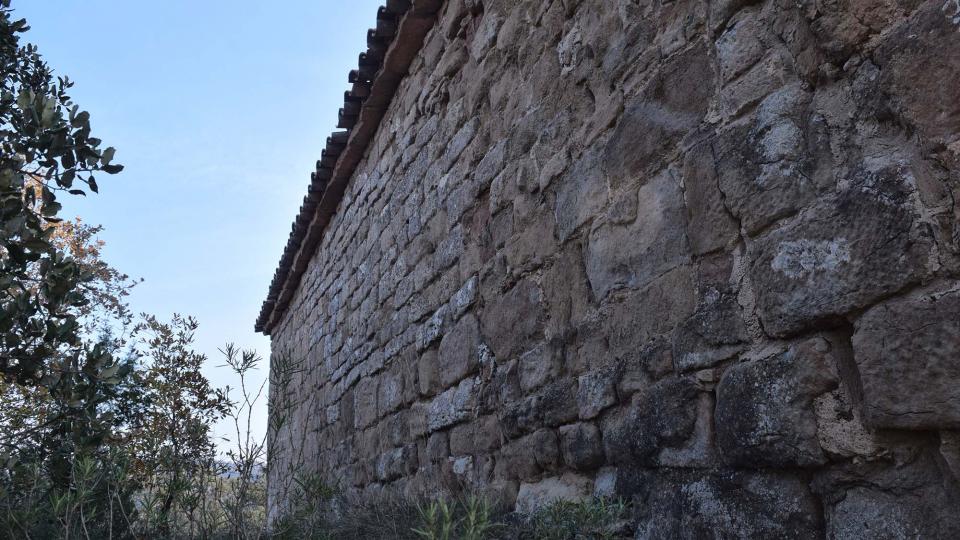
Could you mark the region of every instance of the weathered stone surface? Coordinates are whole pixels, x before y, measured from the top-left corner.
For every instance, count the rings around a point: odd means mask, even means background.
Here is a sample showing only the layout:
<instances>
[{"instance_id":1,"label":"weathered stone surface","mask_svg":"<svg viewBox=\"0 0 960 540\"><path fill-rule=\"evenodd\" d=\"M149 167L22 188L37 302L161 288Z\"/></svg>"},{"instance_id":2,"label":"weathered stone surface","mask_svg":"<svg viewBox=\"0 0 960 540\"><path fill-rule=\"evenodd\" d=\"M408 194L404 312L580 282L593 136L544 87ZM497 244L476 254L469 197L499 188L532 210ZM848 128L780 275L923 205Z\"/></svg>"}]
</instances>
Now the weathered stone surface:
<instances>
[{"instance_id":1,"label":"weathered stone surface","mask_svg":"<svg viewBox=\"0 0 960 540\"><path fill-rule=\"evenodd\" d=\"M740 307L735 297L728 292L711 289L695 314L677 328L673 341L673 355L674 363L678 371L685 371L708 368L732 357L742 351L748 338Z\"/></svg>"},{"instance_id":2,"label":"weathered stone surface","mask_svg":"<svg viewBox=\"0 0 960 540\"><path fill-rule=\"evenodd\" d=\"M436 394L440 389L437 354L434 348L423 353L418 361L418 389L421 395L426 396L431 396Z\"/></svg>"},{"instance_id":3,"label":"weathered stone surface","mask_svg":"<svg viewBox=\"0 0 960 540\"><path fill-rule=\"evenodd\" d=\"M556 435L552 430L543 429L504 445L501 449L496 462L495 475L499 478L515 479L525 481L537 477L542 471L555 469L560 463L560 454Z\"/></svg>"},{"instance_id":4,"label":"weathered stone surface","mask_svg":"<svg viewBox=\"0 0 960 540\"><path fill-rule=\"evenodd\" d=\"M791 223L764 236L751 245L751 274L758 297L758 310L764 329L773 336L786 336L825 322L835 321L848 314L921 279L928 274L933 241L919 221L919 216L911 200L912 190L899 167L884 167L875 171L860 170L853 173L848 187L836 196L808 210Z\"/></svg>"},{"instance_id":5,"label":"weathered stone surface","mask_svg":"<svg viewBox=\"0 0 960 540\"><path fill-rule=\"evenodd\" d=\"M643 289L626 295L622 300L608 306L609 322L605 332L612 354L621 359L635 357L652 337L668 333L693 314L696 305L694 281L691 268L683 266L670 271Z\"/></svg>"},{"instance_id":6,"label":"weathered stone surface","mask_svg":"<svg viewBox=\"0 0 960 540\"><path fill-rule=\"evenodd\" d=\"M796 345L776 356L743 362L728 369L724 374L717 389L717 409L716 413L717 441L723 455L732 466L766 466L778 468L815 466L825 464L826 457L819 445L814 399L832 389L838 382L833 358L830 353L832 346L825 338L816 338Z\"/></svg>"},{"instance_id":7,"label":"weathered stone surface","mask_svg":"<svg viewBox=\"0 0 960 540\"><path fill-rule=\"evenodd\" d=\"M508 291L489 299L484 311L487 315L481 319L483 334L498 359L509 359L523 352L542 335L544 323L543 307L541 303L541 292L534 282L525 279Z\"/></svg>"},{"instance_id":8,"label":"weathered stone surface","mask_svg":"<svg viewBox=\"0 0 960 540\"><path fill-rule=\"evenodd\" d=\"M458 382L468 375L474 373L479 367L478 348L480 344L479 326L475 316L467 315L452 328L443 338L440 344L438 354L438 377L442 388L446 388Z\"/></svg>"},{"instance_id":9,"label":"weathered stone surface","mask_svg":"<svg viewBox=\"0 0 960 540\"><path fill-rule=\"evenodd\" d=\"M565 464L576 470L587 470L599 466L603 461L603 453L600 432L597 427L589 423L581 423L562 427L559 431L561 453Z\"/></svg>"},{"instance_id":10,"label":"weathered stone surface","mask_svg":"<svg viewBox=\"0 0 960 540\"><path fill-rule=\"evenodd\" d=\"M603 442L607 460L612 463L625 464L641 463L655 465L659 454L664 448L681 446L693 433L696 420L696 406L697 390L693 381L687 378L666 379L635 395L630 406L617 414L607 416L603 424Z\"/></svg>"},{"instance_id":11,"label":"weathered stone surface","mask_svg":"<svg viewBox=\"0 0 960 540\"><path fill-rule=\"evenodd\" d=\"M686 132L696 127L706 114L710 96L713 91L713 67L710 61L705 44L699 43L671 59L662 67L640 96L627 107L605 150L603 167L609 175L613 186L645 180L641 174L655 172L664 165L672 154L673 147Z\"/></svg>"},{"instance_id":12,"label":"weathered stone surface","mask_svg":"<svg viewBox=\"0 0 960 540\"><path fill-rule=\"evenodd\" d=\"M436 3L439 19L390 100L368 99L364 116L388 102L380 126L364 121L356 133L374 132L351 178L332 183L325 197L344 194L315 242L304 243L296 261L307 264L288 303L274 318L271 401L290 415L269 441L271 516L281 512L297 474L315 473L357 497L480 490L529 510L557 497L612 496L631 501L637 538L959 537L957 518L960 307L960 89L960 7L955 1L871 0L809 3L743 0L697 2L453 0L415 3L402 35Z\"/></svg>"},{"instance_id":13,"label":"weathered stone surface","mask_svg":"<svg viewBox=\"0 0 960 540\"><path fill-rule=\"evenodd\" d=\"M477 400L478 384L476 380L468 378L463 380L458 386L449 389L438 396L430 403L427 413L428 427L432 431L448 427L469 418L472 414Z\"/></svg>"},{"instance_id":14,"label":"weathered stone surface","mask_svg":"<svg viewBox=\"0 0 960 540\"><path fill-rule=\"evenodd\" d=\"M517 498L516 511L523 514L530 514L557 501L571 501L575 502L589 498L593 488L593 482L588 478L569 473L558 477L550 477L535 483L527 483L521 484Z\"/></svg>"},{"instance_id":15,"label":"weathered stone surface","mask_svg":"<svg viewBox=\"0 0 960 540\"><path fill-rule=\"evenodd\" d=\"M574 421L578 418L577 385L576 380L566 379L559 379L547 385L535 394L508 405L500 411L501 424L505 432L512 436L535 429L540 426L545 425L553 427Z\"/></svg>"},{"instance_id":16,"label":"weathered stone surface","mask_svg":"<svg viewBox=\"0 0 960 540\"><path fill-rule=\"evenodd\" d=\"M638 506L641 513L636 535L637 539L655 539L786 538L797 539L818 537L822 528L819 505L802 479L787 474L738 472L702 473L646 473L636 480L642 494Z\"/></svg>"},{"instance_id":17,"label":"weathered stone surface","mask_svg":"<svg viewBox=\"0 0 960 540\"><path fill-rule=\"evenodd\" d=\"M586 420L594 418L604 410L617 402L616 387L617 370L611 366L607 366L580 376L578 380L577 402L578 402L580 418Z\"/></svg>"},{"instance_id":18,"label":"weathered stone surface","mask_svg":"<svg viewBox=\"0 0 960 540\"><path fill-rule=\"evenodd\" d=\"M633 223L625 225L606 224L592 231L585 255L585 267L595 296L602 300L612 290L623 287L641 288L671 269L689 260L681 190L678 179L669 172L664 172L640 188L638 217Z\"/></svg>"},{"instance_id":19,"label":"weathered stone surface","mask_svg":"<svg viewBox=\"0 0 960 540\"><path fill-rule=\"evenodd\" d=\"M589 221L602 210L607 201L607 180L601 168L601 161L599 153L592 152L583 156L570 168L569 172L558 180L560 186L557 198L555 214L559 239L564 242L580 227Z\"/></svg>"},{"instance_id":20,"label":"weathered stone surface","mask_svg":"<svg viewBox=\"0 0 960 540\"><path fill-rule=\"evenodd\" d=\"M542 345L522 355L519 360L519 382L521 390L528 392L535 390L555 378L561 373L562 367L561 359L556 350L548 345Z\"/></svg>"},{"instance_id":21,"label":"weathered stone surface","mask_svg":"<svg viewBox=\"0 0 960 540\"><path fill-rule=\"evenodd\" d=\"M862 384L865 420L871 427L915 429L960 429L960 287L931 289L879 304L869 310L857 320L853 339L856 364Z\"/></svg>"},{"instance_id":22,"label":"weathered stone surface","mask_svg":"<svg viewBox=\"0 0 960 540\"><path fill-rule=\"evenodd\" d=\"M416 469L417 465L417 450L416 445L407 445L405 446L391 450L381 455L376 464L376 471L377 479L384 482L391 481L413 473Z\"/></svg>"},{"instance_id":23,"label":"weathered stone surface","mask_svg":"<svg viewBox=\"0 0 960 540\"><path fill-rule=\"evenodd\" d=\"M713 146L708 143L701 143L690 150L685 157L682 172L688 218L687 232L692 252L697 256L714 251L733 243L739 236L739 225L724 204L724 196L719 187L718 165Z\"/></svg>"},{"instance_id":24,"label":"weathered stone surface","mask_svg":"<svg viewBox=\"0 0 960 540\"><path fill-rule=\"evenodd\" d=\"M501 437L497 418L491 415L483 417L469 423L456 426L450 430L449 435L450 452L454 455L468 455L485 454L499 447L501 442Z\"/></svg>"},{"instance_id":25,"label":"weathered stone surface","mask_svg":"<svg viewBox=\"0 0 960 540\"><path fill-rule=\"evenodd\" d=\"M781 219L793 215L814 200L819 189L818 168L826 169L823 162L830 158L823 134L817 132L824 127L810 112L811 95L799 84L791 84L764 98L752 123L734 125L721 133L713 148L717 160L718 184L723 194L724 202L748 234L753 234Z\"/></svg>"},{"instance_id":26,"label":"weathered stone surface","mask_svg":"<svg viewBox=\"0 0 960 540\"><path fill-rule=\"evenodd\" d=\"M909 25L904 25L885 39L878 56L882 74L882 87L895 97L894 104L905 118L920 129L929 141L946 145L955 144L960 138L960 90L954 85L941 85L938 81L955 80L960 74L960 65L955 61L960 51L960 36L958 32L960 8L954 0L923 3Z\"/></svg>"},{"instance_id":27,"label":"weathered stone surface","mask_svg":"<svg viewBox=\"0 0 960 540\"><path fill-rule=\"evenodd\" d=\"M951 472L955 480L960 481L960 432L953 431L951 432L941 432L940 436L941 440L940 453Z\"/></svg>"},{"instance_id":28,"label":"weathered stone surface","mask_svg":"<svg viewBox=\"0 0 960 540\"><path fill-rule=\"evenodd\" d=\"M960 494L956 484L946 479L934 447L900 443L891 448L896 467L878 466L874 463L853 463L824 473L814 480L813 487L824 502L827 536L834 538L954 538L960 531L960 518L955 511L957 498Z\"/></svg>"}]
</instances>

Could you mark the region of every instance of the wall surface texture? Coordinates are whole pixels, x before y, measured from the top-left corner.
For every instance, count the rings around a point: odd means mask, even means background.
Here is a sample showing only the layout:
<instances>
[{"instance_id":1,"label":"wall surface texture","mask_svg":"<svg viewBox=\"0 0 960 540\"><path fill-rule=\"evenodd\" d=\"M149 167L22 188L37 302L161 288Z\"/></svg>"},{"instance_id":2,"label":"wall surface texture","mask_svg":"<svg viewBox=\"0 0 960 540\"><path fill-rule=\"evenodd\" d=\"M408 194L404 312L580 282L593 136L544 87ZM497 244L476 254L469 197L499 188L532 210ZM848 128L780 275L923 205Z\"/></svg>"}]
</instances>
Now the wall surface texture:
<instances>
[{"instance_id":1,"label":"wall surface texture","mask_svg":"<svg viewBox=\"0 0 960 540\"><path fill-rule=\"evenodd\" d=\"M418 493L466 488L492 490L527 511L552 498L613 494L634 499L638 537L960 538L960 28L958 0L766 0L449 0L402 83L273 336L272 503L283 506L291 476L314 472L350 491L371 496L387 489Z\"/></svg>"}]
</instances>

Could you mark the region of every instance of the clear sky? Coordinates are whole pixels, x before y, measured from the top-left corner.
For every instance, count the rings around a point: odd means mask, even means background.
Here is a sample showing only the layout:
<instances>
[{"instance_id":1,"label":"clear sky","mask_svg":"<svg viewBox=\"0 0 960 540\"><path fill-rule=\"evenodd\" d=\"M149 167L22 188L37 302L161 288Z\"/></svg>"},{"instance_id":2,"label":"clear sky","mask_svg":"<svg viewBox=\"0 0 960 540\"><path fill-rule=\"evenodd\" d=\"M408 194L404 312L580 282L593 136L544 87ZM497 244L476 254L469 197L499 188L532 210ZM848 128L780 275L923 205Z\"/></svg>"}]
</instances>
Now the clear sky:
<instances>
[{"instance_id":1,"label":"clear sky","mask_svg":"<svg viewBox=\"0 0 960 540\"><path fill-rule=\"evenodd\" d=\"M32 27L26 39L36 45L57 73L67 75L77 83L71 95L92 117L93 134L118 149L116 160L127 168L120 175L99 179L101 195L66 203L66 213L104 227L105 259L121 271L145 279L131 298L132 309L168 318L173 312L195 315L201 324L196 347L210 357L206 373L217 386L235 383L221 365L218 348L228 341L269 354L269 340L253 331L254 322L325 139L335 127L348 71L356 67L358 53L365 49L366 29L375 24L377 0L276 0L270 3L247 0L12 0L16 15L26 18ZM256 430L265 429L265 407L257 414Z\"/></svg>"}]
</instances>

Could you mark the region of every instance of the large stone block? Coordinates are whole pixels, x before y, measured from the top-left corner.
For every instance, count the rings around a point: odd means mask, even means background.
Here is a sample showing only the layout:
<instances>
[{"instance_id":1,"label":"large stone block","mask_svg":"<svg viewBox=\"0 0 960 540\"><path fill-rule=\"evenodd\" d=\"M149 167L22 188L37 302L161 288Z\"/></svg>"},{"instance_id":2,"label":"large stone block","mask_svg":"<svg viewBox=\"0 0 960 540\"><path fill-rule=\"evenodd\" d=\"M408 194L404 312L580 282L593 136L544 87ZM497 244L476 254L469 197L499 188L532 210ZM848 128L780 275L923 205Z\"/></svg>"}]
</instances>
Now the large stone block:
<instances>
[{"instance_id":1,"label":"large stone block","mask_svg":"<svg viewBox=\"0 0 960 540\"><path fill-rule=\"evenodd\" d=\"M738 124L721 132L713 145L718 175L718 184L728 208L739 220L745 232L752 235L775 222L791 215L808 206L833 178L821 178L820 171L828 171L832 159L829 153L828 139L823 132L825 126L810 113L811 95L798 84L792 84L781 89L765 98L750 121Z\"/></svg>"},{"instance_id":2,"label":"large stone block","mask_svg":"<svg viewBox=\"0 0 960 540\"><path fill-rule=\"evenodd\" d=\"M587 373L579 377L578 382L577 400L579 408L580 418L586 420L594 418L607 408L615 404L617 400L616 385L619 371L613 366L605 366Z\"/></svg>"},{"instance_id":3,"label":"large stone block","mask_svg":"<svg viewBox=\"0 0 960 540\"><path fill-rule=\"evenodd\" d=\"M716 426L717 442L724 457L732 465L750 467L765 466L778 468L815 466L824 464L827 458L819 445L814 399L832 389L838 383L830 343L821 337L798 344L777 356L744 362L726 370L717 388Z\"/></svg>"},{"instance_id":4,"label":"large stone block","mask_svg":"<svg viewBox=\"0 0 960 540\"><path fill-rule=\"evenodd\" d=\"M897 165L889 165L873 171L859 170L853 173L846 188L837 195L800 214L794 221L765 235L749 246L750 272L758 302L758 313L766 333L775 336L787 336L820 324L839 321L848 314L921 279L929 273L933 244L928 228L923 226L911 198L913 191L909 174Z\"/></svg>"},{"instance_id":5,"label":"large stone block","mask_svg":"<svg viewBox=\"0 0 960 540\"><path fill-rule=\"evenodd\" d=\"M692 252L697 255L708 253L732 244L739 236L739 226L725 206L723 193L719 189L718 166L712 143L706 142L695 146L685 155L682 172L688 219L687 232Z\"/></svg>"},{"instance_id":6,"label":"large stone block","mask_svg":"<svg viewBox=\"0 0 960 540\"><path fill-rule=\"evenodd\" d=\"M430 431L434 431L448 427L470 418L473 414L478 401L479 383L475 378L466 378L458 386L451 388L439 395L430 402L427 412L427 424Z\"/></svg>"},{"instance_id":7,"label":"large stone block","mask_svg":"<svg viewBox=\"0 0 960 540\"><path fill-rule=\"evenodd\" d=\"M866 424L874 427L910 429L960 429L960 288L942 286L884 302L868 310L856 322L853 340L855 361L860 375Z\"/></svg>"},{"instance_id":8,"label":"large stone block","mask_svg":"<svg viewBox=\"0 0 960 540\"><path fill-rule=\"evenodd\" d=\"M714 68L705 45L698 42L663 65L639 97L628 105L614 133L606 146L603 157L603 166L609 176L611 185L615 188L624 185L646 180L643 176L657 172L675 155L674 148L685 134L700 124L706 113L714 88Z\"/></svg>"},{"instance_id":9,"label":"large stone block","mask_svg":"<svg viewBox=\"0 0 960 540\"><path fill-rule=\"evenodd\" d=\"M687 371L711 367L738 354L744 347L748 337L741 310L736 298L731 292L712 289L705 296L695 314L678 327L673 340L673 360L678 371Z\"/></svg>"},{"instance_id":10,"label":"large stone block","mask_svg":"<svg viewBox=\"0 0 960 540\"><path fill-rule=\"evenodd\" d=\"M956 511L956 502L960 496L960 487L944 473L942 462L934 447L923 445L923 441L915 439L908 442L903 440L890 450L895 466L891 462L879 467L877 463L855 461L826 471L815 477L812 486L823 502L827 537L840 539L887 538L956 538L960 533L960 516Z\"/></svg>"},{"instance_id":11,"label":"large stone block","mask_svg":"<svg viewBox=\"0 0 960 540\"><path fill-rule=\"evenodd\" d=\"M542 426L554 427L574 421L578 418L577 381L569 379L559 379L548 384L535 394L503 407L499 412L502 428L508 436L515 436L521 433L532 431Z\"/></svg>"},{"instance_id":12,"label":"large stone block","mask_svg":"<svg viewBox=\"0 0 960 540\"><path fill-rule=\"evenodd\" d=\"M564 463L575 470L586 470L598 467L603 461L603 452L600 431L596 426L590 423L581 423L562 427L559 431L560 439L560 448Z\"/></svg>"},{"instance_id":13,"label":"large stone block","mask_svg":"<svg viewBox=\"0 0 960 540\"><path fill-rule=\"evenodd\" d=\"M378 380L374 378L367 378L360 381L355 388L354 393L354 405L353 409L355 422L354 427L362 429L372 424L377 419L378 411L377 403L378 397Z\"/></svg>"},{"instance_id":14,"label":"large stone block","mask_svg":"<svg viewBox=\"0 0 960 540\"><path fill-rule=\"evenodd\" d=\"M557 350L548 344L543 344L522 355L519 359L518 365L519 369L519 382L521 390L528 392L535 390L557 377L561 373L562 367L561 359Z\"/></svg>"},{"instance_id":15,"label":"large stone block","mask_svg":"<svg viewBox=\"0 0 960 540\"><path fill-rule=\"evenodd\" d=\"M568 171L559 178L555 212L558 239L562 242L568 240L583 225L598 215L607 203L608 199L607 179L601 168L601 154L595 150L590 150L578 159Z\"/></svg>"},{"instance_id":16,"label":"large stone block","mask_svg":"<svg viewBox=\"0 0 960 540\"><path fill-rule=\"evenodd\" d=\"M960 89L955 85L944 85L942 81L958 79L960 73L960 8L954 0L924 3L909 25L904 25L887 36L877 55L877 61L882 71L881 84L885 91L894 97L892 105L933 144L955 144L960 138Z\"/></svg>"},{"instance_id":17,"label":"large stone block","mask_svg":"<svg viewBox=\"0 0 960 540\"><path fill-rule=\"evenodd\" d=\"M625 225L605 224L591 231L590 240L584 253L586 270L595 296L602 301L610 291L619 288L641 288L666 272L689 260L690 255L687 241L683 198L679 180L668 170L640 188L638 216L632 223Z\"/></svg>"},{"instance_id":18,"label":"large stone block","mask_svg":"<svg viewBox=\"0 0 960 540\"><path fill-rule=\"evenodd\" d=\"M475 372L479 368L478 348L480 344L479 325L477 319L472 315L468 314L455 325L441 340L438 353L438 377L442 388L446 388L458 382L468 375Z\"/></svg>"},{"instance_id":19,"label":"large stone block","mask_svg":"<svg viewBox=\"0 0 960 540\"><path fill-rule=\"evenodd\" d=\"M656 465L658 455L664 448L681 446L693 435L697 412L697 389L693 380L686 378L667 378L636 394L630 406L625 409L606 416L603 423L603 442L608 463L628 465Z\"/></svg>"},{"instance_id":20,"label":"large stone block","mask_svg":"<svg viewBox=\"0 0 960 540\"><path fill-rule=\"evenodd\" d=\"M558 477L550 477L535 483L524 483L520 485L515 510L522 514L530 514L553 503L560 501L578 502L589 498L593 490L593 481L585 477L569 473Z\"/></svg>"},{"instance_id":21,"label":"large stone block","mask_svg":"<svg viewBox=\"0 0 960 540\"><path fill-rule=\"evenodd\" d=\"M618 486L618 491L637 494L639 499L640 518L635 538L648 540L661 539L697 539L758 538L802 539L822 537L821 507L803 480L790 474L742 472L691 473L665 472L645 474L638 476L635 489Z\"/></svg>"},{"instance_id":22,"label":"large stone block","mask_svg":"<svg viewBox=\"0 0 960 540\"><path fill-rule=\"evenodd\" d=\"M525 351L542 336L545 318L540 289L532 280L523 280L504 293L493 293L485 298L486 303L481 320L483 334L498 359L510 359Z\"/></svg>"},{"instance_id":23,"label":"large stone block","mask_svg":"<svg viewBox=\"0 0 960 540\"><path fill-rule=\"evenodd\" d=\"M495 472L496 477L502 479L515 479L526 481L537 477L542 471L555 469L560 464L560 456L556 433L550 430L543 429L506 444L501 448L496 461Z\"/></svg>"},{"instance_id":24,"label":"large stone block","mask_svg":"<svg viewBox=\"0 0 960 540\"><path fill-rule=\"evenodd\" d=\"M692 269L688 266L682 266L668 272L652 282L645 288L638 291L632 291L616 301L606 305L605 312L608 317L603 331L609 343L611 353L617 358L624 359L635 358L651 338L671 332L682 322L693 314L696 306L696 289Z\"/></svg>"}]
</instances>

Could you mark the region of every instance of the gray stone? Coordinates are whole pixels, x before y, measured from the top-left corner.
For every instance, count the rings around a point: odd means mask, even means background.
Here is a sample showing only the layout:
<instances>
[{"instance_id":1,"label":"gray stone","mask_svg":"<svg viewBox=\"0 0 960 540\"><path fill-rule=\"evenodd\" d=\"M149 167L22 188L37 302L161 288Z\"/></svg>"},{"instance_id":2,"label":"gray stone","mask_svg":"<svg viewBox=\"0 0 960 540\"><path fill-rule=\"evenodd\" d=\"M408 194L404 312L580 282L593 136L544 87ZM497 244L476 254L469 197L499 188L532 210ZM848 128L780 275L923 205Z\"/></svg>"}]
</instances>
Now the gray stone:
<instances>
[{"instance_id":1,"label":"gray stone","mask_svg":"<svg viewBox=\"0 0 960 540\"><path fill-rule=\"evenodd\" d=\"M575 162L568 171L557 180L558 188L555 211L558 236L561 242L573 236L576 230L599 214L607 202L608 196L607 180L601 168L601 155L595 151L589 151Z\"/></svg>"},{"instance_id":2,"label":"gray stone","mask_svg":"<svg viewBox=\"0 0 960 540\"><path fill-rule=\"evenodd\" d=\"M543 429L506 444L502 447L496 460L495 475L499 478L527 481L537 477L544 471L556 469L560 462L560 456L556 433L550 430Z\"/></svg>"},{"instance_id":3,"label":"gray stone","mask_svg":"<svg viewBox=\"0 0 960 540\"><path fill-rule=\"evenodd\" d=\"M672 58L664 65L638 98L628 105L604 152L603 166L609 177L611 185L615 187L645 180L644 174L654 173L665 165L673 154L672 150L684 133L696 127L704 119L713 89L714 70L710 63L706 47L700 42Z\"/></svg>"},{"instance_id":4,"label":"gray stone","mask_svg":"<svg viewBox=\"0 0 960 540\"><path fill-rule=\"evenodd\" d=\"M767 49L762 39L765 33L765 27L755 11L743 11L732 18L727 27L716 43L716 48L721 82L726 83L740 75L759 61L763 56Z\"/></svg>"},{"instance_id":5,"label":"gray stone","mask_svg":"<svg viewBox=\"0 0 960 540\"><path fill-rule=\"evenodd\" d=\"M664 448L682 446L693 434L696 421L697 390L694 382L687 378L669 378L659 382L635 395L629 407L606 416L602 425L604 449L608 463L631 465L635 464L656 465L658 455Z\"/></svg>"},{"instance_id":6,"label":"gray stone","mask_svg":"<svg viewBox=\"0 0 960 540\"><path fill-rule=\"evenodd\" d=\"M427 412L427 423L430 431L434 431L451 426L471 417L476 406L479 388L479 384L473 377L464 380L457 386L449 389L438 396L430 402Z\"/></svg>"},{"instance_id":7,"label":"gray stone","mask_svg":"<svg viewBox=\"0 0 960 540\"><path fill-rule=\"evenodd\" d=\"M679 326L674 336L673 345L673 358L677 371L687 371L708 368L735 356L742 351L748 338L740 307L735 297L728 292L714 289L708 292L704 301L693 316Z\"/></svg>"},{"instance_id":8,"label":"gray stone","mask_svg":"<svg viewBox=\"0 0 960 540\"><path fill-rule=\"evenodd\" d=\"M587 274L595 296L602 301L610 291L623 287L641 288L671 269L689 260L683 209L682 194L678 179L666 171L640 188L638 217L632 224L624 225L607 224L593 230L584 255Z\"/></svg>"},{"instance_id":9,"label":"gray stone","mask_svg":"<svg viewBox=\"0 0 960 540\"><path fill-rule=\"evenodd\" d=\"M561 359L553 347L543 344L524 354L519 359L519 379L520 387L525 393L535 390L556 377L561 373L562 367Z\"/></svg>"},{"instance_id":10,"label":"gray stone","mask_svg":"<svg viewBox=\"0 0 960 540\"><path fill-rule=\"evenodd\" d=\"M611 351L616 358L627 359L635 357L647 344L651 338L671 332L683 321L690 317L694 312L696 303L695 296L695 286L691 269L685 266L673 270L654 281L644 289L628 294L620 301L607 305L606 310L609 314L609 322L605 332Z\"/></svg>"},{"instance_id":11,"label":"gray stone","mask_svg":"<svg viewBox=\"0 0 960 540\"><path fill-rule=\"evenodd\" d=\"M588 420L597 417L602 411L616 403L617 399L616 391L617 371L614 367L608 366L593 371L579 377L578 382L577 400L579 408L580 419Z\"/></svg>"},{"instance_id":12,"label":"gray stone","mask_svg":"<svg viewBox=\"0 0 960 540\"><path fill-rule=\"evenodd\" d=\"M460 317L475 304L477 297L478 280L477 276L473 276L458 290L451 300L452 315L456 318Z\"/></svg>"},{"instance_id":13,"label":"gray stone","mask_svg":"<svg viewBox=\"0 0 960 540\"><path fill-rule=\"evenodd\" d=\"M791 216L804 208L813 200L822 187L818 181L817 169L825 169L831 157L827 148L828 138L815 130L820 124L811 121L809 109L811 96L796 83L785 87L765 98L751 123L740 124L722 132L714 144L719 185L729 209L740 221L745 232L752 235L781 219Z\"/></svg>"},{"instance_id":14,"label":"gray stone","mask_svg":"<svg viewBox=\"0 0 960 540\"><path fill-rule=\"evenodd\" d=\"M478 349L480 342L479 327L477 319L472 315L467 315L458 322L441 340L438 353L438 376L441 388L446 388L458 382L468 375L475 373L479 366Z\"/></svg>"},{"instance_id":15,"label":"gray stone","mask_svg":"<svg viewBox=\"0 0 960 540\"><path fill-rule=\"evenodd\" d=\"M408 445L388 451L379 457L376 464L376 471L377 479L384 482L391 481L413 473L416 469L417 465L417 448L415 444L413 445Z\"/></svg>"},{"instance_id":16,"label":"gray stone","mask_svg":"<svg viewBox=\"0 0 960 540\"><path fill-rule=\"evenodd\" d=\"M430 396L434 395L441 389L438 370L438 366L437 353L436 348L423 352L418 361L418 390L422 396Z\"/></svg>"},{"instance_id":17,"label":"gray stone","mask_svg":"<svg viewBox=\"0 0 960 540\"><path fill-rule=\"evenodd\" d=\"M839 321L846 315L923 278L927 273L933 242L927 229L920 224L918 215L910 200L912 189L896 168L886 167L874 172L860 171L854 173L849 186L838 195L808 210L795 221L762 237L750 246L751 275L758 300L758 312L765 331L772 336L787 336L819 324Z\"/></svg>"},{"instance_id":18,"label":"gray stone","mask_svg":"<svg viewBox=\"0 0 960 540\"><path fill-rule=\"evenodd\" d=\"M456 426L450 430L449 438L450 450L453 455L471 455L486 454L500 447L501 439L498 419L492 415L488 415L477 419L471 422Z\"/></svg>"},{"instance_id":19,"label":"gray stone","mask_svg":"<svg viewBox=\"0 0 960 540\"><path fill-rule=\"evenodd\" d=\"M355 427L361 429L371 425L377 418L378 411L377 407L378 387L378 380L374 378L367 378L361 380L354 389L354 411Z\"/></svg>"},{"instance_id":20,"label":"gray stone","mask_svg":"<svg viewBox=\"0 0 960 540\"><path fill-rule=\"evenodd\" d=\"M780 47L776 47L769 51L766 57L749 69L746 73L723 88L719 95L719 111L723 118L732 118L760 101L766 96L780 88L794 81L796 77L792 56Z\"/></svg>"},{"instance_id":21,"label":"gray stone","mask_svg":"<svg viewBox=\"0 0 960 540\"><path fill-rule=\"evenodd\" d=\"M483 335L497 357L501 359L510 359L523 352L542 335L544 322L543 306L541 304L541 292L534 282L524 279L508 291L488 299L481 318Z\"/></svg>"},{"instance_id":22,"label":"gray stone","mask_svg":"<svg viewBox=\"0 0 960 540\"><path fill-rule=\"evenodd\" d=\"M820 505L810 492L804 481L794 476L776 473L730 472L713 473L695 471L652 473L637 478L640 489L637 505L641 513L635 539L691 539L763 538L803 539L821 537L822 526Z\"/></svg>"},{"instance_id":23,"label":"gray stone","mask_svg":"<svg viewBox=\"0 0 960 540\"><path fill-rule=\"evenodd\" d=\"M830 352L833 347L826 339L816 338L793 346L785 352L772 357L748 361L731 367L724 373L717 390L716 422L717 442L724 457L732 466L765 466L777 468L818 466L826 463L826 457L819 445L814 399L835 387L837 383L835 360Z\"/></svg>"},{"instance_id":24,"label":"gray stone","mask_svg":"<svg viewBox=\"0 0 960 540\"><path fill-rule=\"evenodd\" d=\"M857 320L853 339L855 359L861 382L866 423L872 427L908 429L960 429L960 289L940 287L884 302L868 310Z\"/></svg>"},{"instance_id":25,"label":"gray stone","mask_svg":"<svg viewBox=\"0 0 960 540\"><path fill-rule=\"evenodd\" d=\"M901 443L890 448L897 466L877 466L868 462L855 462L826 471L815 479L813 486L824 502L827 536L831 538L855 539L866 538L955 538L960 532L960 518L955 511L960 489L943 475L942 466L933 448Z\"/></svg>"},{"instance_id":26,"label":"gray stone","mask_svg":"<svg viewBox=\"0 0 960 540\"><path fill-rule=\"evenodd\" d=\"M577 385L575 380L565 379L559 379L548 384L535 394L521 399L503 408L500 412L500 421L502 428L507 435L512 437L522 433L534 430L541 426L548 426L553 427L572 422L578 418L578 409L576 396Z\"/></svg>"},{"instance_id":27,"label":"gray stone","mask_svg":"<svg viewBox=\"0 0 960 540\"><path fill-rule=\"evenodd\" d=\"M431 462L438 463L446 460L450 456L449 441L449 437L447 432L437 432L431 434L427 440L425 458ZM422 459L420 464L423 464Z\"/></svg>"},{"instance_id":28,"label":"gray stone","mask_svg":"<svg viewBox=\"0 0 960 540\"><path fill-rule=\"evenodd\" d=\"M738 224L724 206L723 194L720 190L717 170L718 166L712 144L702 143L692 148L686 155L682 171L688 219L687 232L692 252L697 256L731 245L739 236Z\"/></svg>"},{"instance_id":29,"label":"gray stone","mask_svg":"<svg viewBox=\"0 0 960 540\"><path fill-rule=\"evenodd\" d=\"M558 477L547 478L535 483L521 483L517 499L515 511L521 514L531 514L540 509L560 501L578 502L589 498L593 489L593 482L585 477L568 473Z\"/></svg>"},{"instance_id":30,"label":"gray stone","mask_svg":"<svg viewBox=\"0 0 960 540\"><path fill-rule=\"evenodd\" d=\"M598 467L603 461L603 452L600 431L595 425L588 423L579 423L573 425L561 427L559 431L561 454L566 465L576 470L588 470Z\"/></svg>"}]
</instances>

